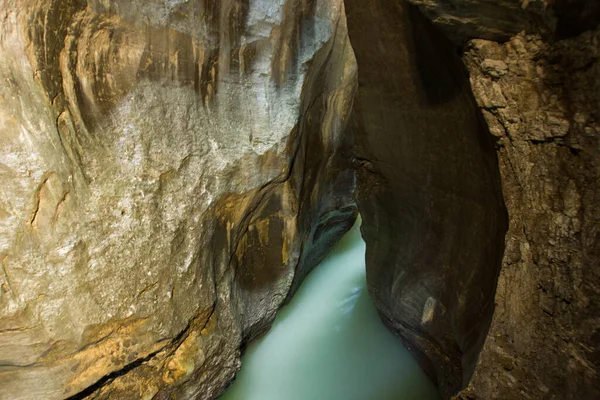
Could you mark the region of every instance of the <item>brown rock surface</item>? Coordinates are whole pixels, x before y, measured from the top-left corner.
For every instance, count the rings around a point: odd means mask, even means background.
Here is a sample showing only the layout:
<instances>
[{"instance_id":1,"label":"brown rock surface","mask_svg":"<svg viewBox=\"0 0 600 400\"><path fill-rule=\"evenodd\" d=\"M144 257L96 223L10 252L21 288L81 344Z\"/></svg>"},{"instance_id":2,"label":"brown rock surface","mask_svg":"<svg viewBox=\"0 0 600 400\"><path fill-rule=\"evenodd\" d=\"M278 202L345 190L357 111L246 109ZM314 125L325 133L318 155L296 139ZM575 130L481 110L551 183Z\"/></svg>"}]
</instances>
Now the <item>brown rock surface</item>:
<instances>
[{"instance_id":1,"label":"brown rock surface","mask_svg":"<svg viewBox=\"0 0 600 400\"><path fill-rule=\"evenodd\" d=\"M506 40L513 35L523 31L537 31L541 29L545 32L553 31L556 24L556 20L549 7L553 0L407 0L418 6L421 12L449 37L457 42L463 42L474 37L500 41Z\"/></svg>"},{"instance_id":2,"label":"brown rock surface","mask_svg":"<svg viewBox=\"0 0 600 400\"><path fill-rule=\"evenodd\" d=\"M599 399L599 230L600 32L594 29L600 19L600 3L594 0L411 0L453 43L446 39L407 0L345 0L326 0L87 0L6 0L0 6L0 262L0 399L50 399L215 398L239 368L240 348L267 329L278 308L354 219L352 153L359 176L359 206L363 215L370 290L385 322L405 341L447 398L472 381L461 396L468 398ZM506 218L503 196L508 210L509 224L503 261ZM454 49L472 38L464 48L462 62ZM352 110L351 131L344 132Z\"/></svg>"},{"instance_id":3,"label":"brown rock surface","mask_svg":"<svg viewBox=\"0 0 600 400\"><path fill-rule=\"evenodd\" d=\"M463 59L469 71L472 89L491 132L495 137L504 194L510 219L506 240L506 248L496 296L496 310L490 331L470 386L462 395L467 398L496 399L595 399L600 397L599 369L600 283L597 265L600 260L599 221L600 103L600 38L597 26L600 21L600 3L592 0L556 0L539 9L546 22L554 20L553 24L535 22L526 26L521 21L531 21L531 5L541 2L528 1L500 16L499 21L485 18L494 10L487 1L454 0L450 1L409 0L424 11L436 25L458 43L467 38L478 38L465 45ZM515 23L498 36L489 35L504 22L512 19ZM469 19L478 8L484 10L477 18ZM503 44L483 39L509 40ZM508 2L500 1L493 5L499 7ZM530 34L516 33L526 29Z\"/></svg>"},{"instance_id":4,"label":"brown rock surface","mask_svg":"<svg viewBox=\"0 0 600 400\"><path fill-rule=\"evenodd\" d=\"M600 316L598 308L600 281L595 267L599 260L599 129L600 41L597 29L573 36L598 24L598 2L584 0L544 2L466 0L444 1L410 0L458 45L471 37L508 41L504 44L478 39L468 42L463 58L470 76L470 89L461 79L459 61L451 56L453 45L442 40L401 2L377 2L368 4L347 0L349 32L359 65L359 88L355 105L360 194L358 203L365 222L364 234L368 245L368 273L371 292L387 323L407 341L410 348L425 356L424 367L436 377L445 398L467 383L493 306L484 307L494 294L493 279L483 273L485 266L494 266L494 257L468 260L487 245L500 254L502 242L494 241L492 231L468 221L473 209L461 208L465 197L486 209L494 202L484 198L498 188L486 184L484 163L467 157L492 157L482 138L478 150L469 150L469 137L480 128L465 123L469 111L468 92L472 91L496 142L496 150L510 222L496 299L496 313L471 385L461 396L485 399L549 398L592 399L600 397L598 348ZM469 297L469 307L460 309L451 299ZM467 255L445 252L445 242L451 250L461 246ZM454 200L444 193L445 184L453 189ZM481 289L478 300L472 284ZM478 223L489 221L489 217L478 217ZM524 29L536 35L517 34ZM457 328L463 320L468 328Z\"/></svg>"},{"instance_id":5,"label":"brown rock surface","mask_svg":"<svg viewBox=\"0 0 600 400\"><path fill-rule=\"evenodd\" d=\"M600 3L596 0L407 0L411 3L419 7L420 11L432 21L441 30L456 43L463 44L470 39L477 38L498 41L505 41L517 34L524 31L531 34L540 34L547 38L563 38L577 34L593 28L600 22Z\"/></svg>"},{"instance_id":6,"label":"brown rock surface","mask_svg":"<svg viewBox=\"0 0 600 400\"><path fill-rule=\"evenodd\" d=\"M0 261L0 399L57 399L71 396L118 399L147 398L215 398L239 367L239 347L267 327L293 284L320 260L330 243L351 226L355 213L352 196L354 178L344 154L349 143L343 132L355 85L355 62L346 35L342 1L129 1L62 1L9 0L0 4L0 183Z\"/></svg>"},{"instance_id":7,"label":"brown rock surface","mask_svg":"<svg viewBox=\"0 0 600 400\"><path fill-rule=\"evenodd\" d=\"M439 386L445 398L457 392L470 378L492 317L494 293L503 250L506 216L501 194L500 179L493 143L474 101L464 68L452 45L412 6L405 2L346 0L349 36L357 58L359 87L355 98L351 125L355 134L359 183L358 205L363 221L362 232L367 244L367 278L371 295L384 320L405 342Z\"/></svg>"},{"instance_id":8,"label":"brown rock surface","mask_svg":"<svg viewBox=\"0 0 600 400\"><path fill-rule=\"evenodd\" d=\"M600 255L600 28L550 45L536 36L517 35L505 44L476 39L468 44L464 58L470 72L473 91L496 140L504 193L510 218L507 245L497 291L495 316L473 380L465 395L486 399L496 398L509 399L600 399L600 359L598 346L600 342L600 272L597 267Z\"/></svg>"}]
</instances>

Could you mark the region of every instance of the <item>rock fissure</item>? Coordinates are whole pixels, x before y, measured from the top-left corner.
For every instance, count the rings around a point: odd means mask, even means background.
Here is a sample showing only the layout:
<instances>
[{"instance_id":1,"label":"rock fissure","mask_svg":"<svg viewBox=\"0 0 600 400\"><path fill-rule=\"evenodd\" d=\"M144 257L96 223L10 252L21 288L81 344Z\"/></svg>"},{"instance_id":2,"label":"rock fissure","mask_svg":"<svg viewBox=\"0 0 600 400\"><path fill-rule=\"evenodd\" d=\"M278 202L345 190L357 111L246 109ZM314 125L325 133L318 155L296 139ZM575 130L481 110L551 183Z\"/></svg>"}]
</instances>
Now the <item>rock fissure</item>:
<instances>
[{"instance_id":1,"label":"rock fissure","mask_svg":"<svg viewBox=\"0 0 600 400\"><path fill-rule=\"evenodd\" d=\"M163 350L161 349L154 352L143 358L138 359L131 363L126 365L121 369L117 371L114 371L107 375L103 377L95 383L89 386L85 389L80 392L70 396L65 399L68 400L80 400L88 398L95 392L111 382L115 379L121 376L125 375L134 369L145 363L149 361L157 355L157 354Z\"/></svg>"}]
</instances>

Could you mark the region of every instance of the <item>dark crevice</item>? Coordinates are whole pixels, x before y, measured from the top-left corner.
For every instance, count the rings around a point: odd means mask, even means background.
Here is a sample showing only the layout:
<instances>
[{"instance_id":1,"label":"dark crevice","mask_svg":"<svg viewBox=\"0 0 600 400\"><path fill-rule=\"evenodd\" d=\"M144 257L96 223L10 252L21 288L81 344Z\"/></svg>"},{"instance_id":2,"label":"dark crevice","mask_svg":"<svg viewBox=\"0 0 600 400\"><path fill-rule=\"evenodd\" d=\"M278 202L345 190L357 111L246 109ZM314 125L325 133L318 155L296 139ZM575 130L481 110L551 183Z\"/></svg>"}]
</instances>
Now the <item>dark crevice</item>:
<instances>
[{"instance_id":1,"label":"dark crevice","mask_svg":"<svg viewBox=\"0 0 600 400\"><path fill-rule=\"evenodd\" d=\"M101 388L112 383L115 379L127 374L136 368L149 361L162 351L163 351L170 345L166 345L147 355L147 356L134 361L126 365L122 368L104 376L92 385L77 393L65 399L66 400L81 400L85 399ZM198 317L198 314L195 317L191 318L186 327L172 339L170 343L173 344L172 349L177 349L185 339L195 321ZM198 330L200 331L206 327L214 312L216 307L216 302L212 307L210 312L206 318L204 325Z\"/></svg>"},{"instance_id":2,"label":"dark crevice","mask_svg":"<svg viewBox=\"0 0 600 400\"><path fill-rule=\"evenodd\" d=\"M579 155L582 151L582 149L580 149L572 147L569 146L568 149L571 153L571 154L575 156L579 156Z\"/></svg>"},{"instance_id":3,"label":"dark crevice","mask_svg":"<svg viewBox=\"0 0 600 400\"><path fill-rule=\"evenodd\" d=\"M119 370L113 372L103 377L94 384L88 387L82 391L76 394L65 399L67 400L81 400L86 398L104 386L108 384L118 377L125 375L134 369L138 367L144 363L150 360L164 348L161 348L145 357L137 360L127 365L123 368Z\"/></svg>"}]
</instances>

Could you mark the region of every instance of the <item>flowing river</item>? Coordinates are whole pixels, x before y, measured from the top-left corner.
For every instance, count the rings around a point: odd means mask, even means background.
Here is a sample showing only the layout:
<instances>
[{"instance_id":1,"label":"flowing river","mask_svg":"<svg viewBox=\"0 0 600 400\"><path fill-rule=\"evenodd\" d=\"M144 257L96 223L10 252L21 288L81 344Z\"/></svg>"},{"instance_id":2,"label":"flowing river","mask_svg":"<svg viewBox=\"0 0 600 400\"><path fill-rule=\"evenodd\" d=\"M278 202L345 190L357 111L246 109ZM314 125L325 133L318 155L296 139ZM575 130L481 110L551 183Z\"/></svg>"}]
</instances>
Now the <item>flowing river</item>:
<instances>
[{"instance_id":1,"label":"flowing river","mask_svg":"<svg viewBox=\"0 0 600 400\"><path fill-rule=\"evenodd\" d=\"M289 304L280 310L270 331L262 338L251 344L242 358L242 368L231 386L220 400L439 400L435 386L422 371L416 361L396 337L384 327L367 292L365 270L365 244L361 237L358 221L332 250L323 262L309 274Z\"/></svg>"}]
</instances>

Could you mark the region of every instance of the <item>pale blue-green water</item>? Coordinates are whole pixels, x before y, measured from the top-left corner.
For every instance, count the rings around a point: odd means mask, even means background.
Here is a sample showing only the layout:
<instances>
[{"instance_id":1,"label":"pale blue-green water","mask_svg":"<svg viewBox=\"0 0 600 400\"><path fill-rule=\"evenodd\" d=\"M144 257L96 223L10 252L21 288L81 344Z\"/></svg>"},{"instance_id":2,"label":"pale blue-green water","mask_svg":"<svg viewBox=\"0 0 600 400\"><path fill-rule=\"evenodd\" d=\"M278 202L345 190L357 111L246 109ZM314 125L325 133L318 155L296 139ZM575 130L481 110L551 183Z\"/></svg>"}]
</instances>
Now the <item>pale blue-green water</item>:
<instances>
[{"instance_id":1,"label":"pale blue-green water","mask_svg":"<svg viewBox=\"0 0 600 400\"><path fill-rule=\"evenodd\" d=\"M419 367L416 361L395 336L384 327L367 292L365 272L365 244L360 235L358 222L334 248L327 257L305 280L289 304L280 310L272 327L267 335L251 344L242 358L242 368L232 385L220 399L225 400L438 400L437 390Z\"/></svg>"}]
</instances>

